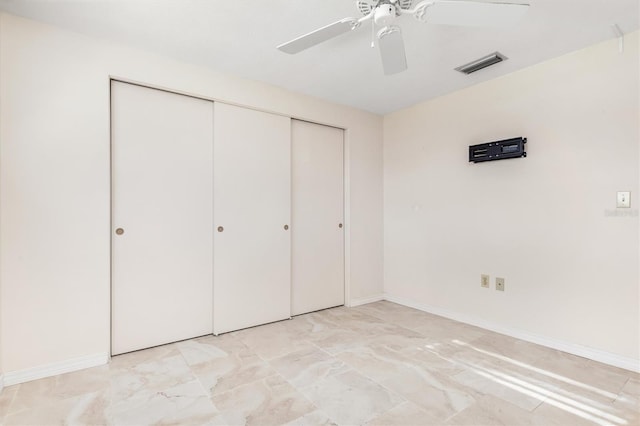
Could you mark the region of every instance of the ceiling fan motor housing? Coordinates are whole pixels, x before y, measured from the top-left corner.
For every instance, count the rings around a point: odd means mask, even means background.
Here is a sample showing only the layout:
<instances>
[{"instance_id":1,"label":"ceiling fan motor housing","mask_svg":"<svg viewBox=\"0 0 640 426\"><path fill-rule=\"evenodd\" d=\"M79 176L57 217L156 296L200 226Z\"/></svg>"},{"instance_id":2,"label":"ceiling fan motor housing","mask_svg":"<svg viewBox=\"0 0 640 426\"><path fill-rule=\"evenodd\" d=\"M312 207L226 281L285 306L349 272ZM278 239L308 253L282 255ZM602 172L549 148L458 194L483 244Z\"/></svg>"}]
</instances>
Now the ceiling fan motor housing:
<instances>
[{"instance_id":1,"label":"ceiling fan motor housing","mask_svg":"<svg viewBox=\"0 0 640 426\"><path fill-rule=\"evenodd\" d=\"M382 4L377 7L375 11L374 20L375 24L379 26L387 26L396 19L397 15L395 6L391 4Z\"/></svg>"}]
</instances>

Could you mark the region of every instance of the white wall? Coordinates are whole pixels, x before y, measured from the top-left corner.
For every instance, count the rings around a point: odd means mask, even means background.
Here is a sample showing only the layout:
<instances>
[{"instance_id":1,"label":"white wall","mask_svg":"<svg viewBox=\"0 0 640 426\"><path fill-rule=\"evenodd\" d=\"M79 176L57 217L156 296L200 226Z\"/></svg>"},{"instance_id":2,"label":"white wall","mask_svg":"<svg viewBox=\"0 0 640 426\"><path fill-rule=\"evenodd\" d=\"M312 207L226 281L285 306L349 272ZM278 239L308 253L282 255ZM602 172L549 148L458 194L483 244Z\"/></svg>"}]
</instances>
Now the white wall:
<instances>
[{"instance_id":1,"label":"white wall","mask_svg":"<svg viewBox=\"0 0 640 426\"><path fill-rule=\"evenodd\" d=\"M566 347L602 351L600 359L617 360L619 364L638 368L639 350L639 179L638 32L627 36L625 54L619 54L615 39L386 116L384 122L384 180L385 292L389 298L521 336L537 336L539 341L566 343ZM468 164L468 145L518 136L528 137L528 157L481 164ZM616 191L632 190L632 209L616 210ZM492 289L484 289L479 286L481 273L492 275ZM506 292L494 290L494 277L506 277Z\"/></svg>"},{"instance_id":2,"label":"white wall","mask_svg":"<svg viewBox=\"0 0 640 426\"><path fill-rule=\"evenodd\" d=\"M351 299L364 298L382 294L382 117L300 95L261 83L218 74L206 69L88 38L77 34L2 13L0 17L0 298L2 349L2 370L6 373L109 352L110 285L109 92L109 76L116 76L156 86L253 107L304 119L346 128L348 152L350 223L348 227Z\"/></svg>"}]
</instances>

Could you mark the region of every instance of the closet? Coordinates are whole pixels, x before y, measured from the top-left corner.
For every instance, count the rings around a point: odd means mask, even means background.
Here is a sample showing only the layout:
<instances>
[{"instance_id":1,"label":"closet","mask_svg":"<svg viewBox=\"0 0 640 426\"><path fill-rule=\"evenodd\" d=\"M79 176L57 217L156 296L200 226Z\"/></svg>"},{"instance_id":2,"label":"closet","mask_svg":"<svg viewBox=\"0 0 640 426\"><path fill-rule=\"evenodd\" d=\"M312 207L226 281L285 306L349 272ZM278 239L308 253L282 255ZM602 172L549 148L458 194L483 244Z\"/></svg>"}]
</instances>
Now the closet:
<instances>
[{"instance_id":1,"label":"closet","mask_svg":"<svg viewBox=\"0 0 640 426\"><path fill-rule=\"evenodd\" d=\"M218 334L285 319L295 315L344 304L344 215L343 130L289 118L284 116L120 82L111 83L111 120L112 218L111 229L112 355L128 352L208 334Z\"/></svg>"}]
</instances>

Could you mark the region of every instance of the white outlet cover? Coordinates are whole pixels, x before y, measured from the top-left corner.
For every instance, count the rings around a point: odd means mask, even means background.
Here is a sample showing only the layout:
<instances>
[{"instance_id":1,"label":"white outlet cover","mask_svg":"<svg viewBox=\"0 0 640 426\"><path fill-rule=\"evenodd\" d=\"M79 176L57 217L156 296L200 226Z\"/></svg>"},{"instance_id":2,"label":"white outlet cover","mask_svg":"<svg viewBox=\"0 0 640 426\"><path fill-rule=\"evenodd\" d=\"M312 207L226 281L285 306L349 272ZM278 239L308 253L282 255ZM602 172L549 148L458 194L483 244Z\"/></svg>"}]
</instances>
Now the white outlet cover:
<instances>
[{"instance_id":1,"label":"white outlet cover","mask_svg":"<svg viewBox=\"0 0 640 426\"><path fill-rule=\"evenodd\" d=\"M630 208L630 192L628 191L621 191L617 192L617 208Z\"/></svg>"},{"instance_id":2,"label":"white outlet cover","mask_svg":"<svg viewBox=\"0 0 640 426\"><path fill-rule=\"evenodd\" d=\"M481 277L481 287L485 288L489 288L490 286L490 276L488 275L482 274Z\"/></svg>"}]
</instances>

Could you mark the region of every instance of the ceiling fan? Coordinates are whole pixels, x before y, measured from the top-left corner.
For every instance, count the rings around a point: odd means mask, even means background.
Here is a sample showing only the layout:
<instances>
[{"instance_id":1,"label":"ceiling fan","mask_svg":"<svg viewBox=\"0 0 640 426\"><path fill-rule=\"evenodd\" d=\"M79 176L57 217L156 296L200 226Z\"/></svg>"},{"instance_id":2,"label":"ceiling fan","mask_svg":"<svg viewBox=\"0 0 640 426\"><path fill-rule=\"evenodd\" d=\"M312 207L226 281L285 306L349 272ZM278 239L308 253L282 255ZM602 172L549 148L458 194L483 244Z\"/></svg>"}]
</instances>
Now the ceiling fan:
<instances>
[{"instance_id":1,"label":"ceiling fan","mask_svg":"<svg viewBox=\"0 0 640 426\"><path fill-rule=\"evenodd\" d=\"M528 9L529 4L491 2L467 0L431 0L421 1L412 7L413 0L358 0L355 5L363 16L359 19L348 17L335 22L282 44L276 47L283 52L293 54L297 53L342 34L355 30L368 21L372 21L372 33L376 34L384 72L387 76L407 70L404 43L400 27L395 22L403 15L412 15L419 21L436 24L489 27L503 26L516 23Z\"/></svg>"}]
</instances>

